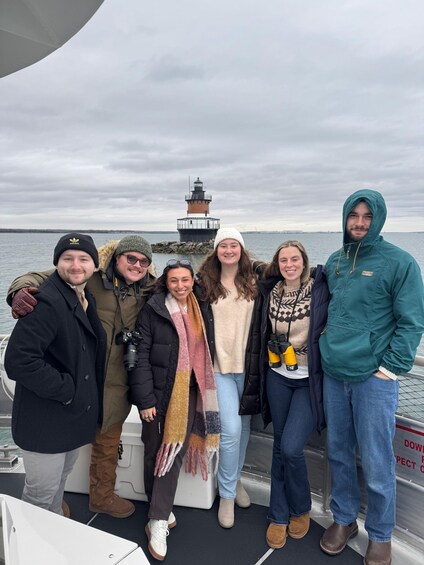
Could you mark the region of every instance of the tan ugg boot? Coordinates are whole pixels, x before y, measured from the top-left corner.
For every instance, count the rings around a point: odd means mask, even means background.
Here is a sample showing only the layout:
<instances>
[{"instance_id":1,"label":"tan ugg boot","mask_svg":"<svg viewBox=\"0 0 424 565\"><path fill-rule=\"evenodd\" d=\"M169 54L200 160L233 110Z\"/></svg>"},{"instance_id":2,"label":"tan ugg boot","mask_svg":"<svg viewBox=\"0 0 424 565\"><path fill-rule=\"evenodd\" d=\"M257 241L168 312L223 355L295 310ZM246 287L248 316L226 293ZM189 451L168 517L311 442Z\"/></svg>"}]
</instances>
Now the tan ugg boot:
<instances>
[{"instance_id":1,"label":"tan ugg boot","mask_svg":"<svg viewBox=\"0 0 424 565\"><path fill-rule=\"evenodd\" d=\"M220 501L218 515L218 521L221 527L225 528L229 528L233 527L234 523L234 499L227 499L221 498Z\"/></svg>"},{"instance_id":2,"label":"tan ugg boot","mask_svg":"<svg viewBox=\"0 0 424 565\"><path fill-rule=\"evenodd\" d=\"M287 537L287 525L282 525L270 523L268 527L266 535L266 539L268 546L274 549L280 549L285 545Z\"/></svg>"},{"instance_id":3,"label":"tan ugg boot","mask_svg":"<svg viewBox=\"0 0 424 565\"><path fill-rule=\"evenodd\" d=\"M300 539L304 537L307 533L309 529L310 525L310 516L309 512L298 516L291 516L289 520L288 530L288 534L291 538L296 539Z\"/></svg>"},{"instance_id":4,"label":"tan ugg boot","mask_svg":"<svg viewBox=\"0 0 424 565\"><path fill-rule=\"evenodd\" d=\"M250 497L249 496L245 489L240 480L238 482L237 480L236 494L235 503L241 508L246 508L250 507L251 503Z\"/></svg>"},{"instance_id":5,"label":"tan ugg boot","mask_svg":"<svg viewBox=\"0 0 424 565\"><path fill-rule=\"evenodd\" d=\"M120 497L114 493L116 478L116 470L118 459L118 453L121 431L121 426L117 426L103 434L98 431L96 435L96 442L92 444L92 449L90 469L90 483L89 506L90 511L98 513L104 513L117 518L125 518L131 515L135 512L135 507L133 503Z\"/></svg>"}]
</instances>

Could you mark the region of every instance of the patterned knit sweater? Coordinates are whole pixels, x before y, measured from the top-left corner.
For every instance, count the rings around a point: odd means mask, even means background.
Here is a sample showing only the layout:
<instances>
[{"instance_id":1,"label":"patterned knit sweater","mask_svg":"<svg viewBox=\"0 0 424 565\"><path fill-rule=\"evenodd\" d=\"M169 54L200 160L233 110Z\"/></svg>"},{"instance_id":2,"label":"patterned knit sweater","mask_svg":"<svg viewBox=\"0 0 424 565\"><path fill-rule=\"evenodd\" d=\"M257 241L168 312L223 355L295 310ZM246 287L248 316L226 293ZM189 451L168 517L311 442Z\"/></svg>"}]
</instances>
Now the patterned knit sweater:
<instances>
[{"instance_id":1,"label":"patterned knit sweater","mask_svg":"<svg viewBox=\"0 0 424 565\"><path fill-rule=\"evenodd\" d=\"M302 286L299 294L299 287L292 287L288 288L283 285L283 281L278 282L271 292L269 311L269 316L273 333L282 334L287 335L290 319L291 321L289 339L295 350L297 361L299 366L307 366L307 342L309 325L311 294L314 279L310 279L306 284ZM284 293L282 298L283 289Z\"/></svg>"}]
</instances>

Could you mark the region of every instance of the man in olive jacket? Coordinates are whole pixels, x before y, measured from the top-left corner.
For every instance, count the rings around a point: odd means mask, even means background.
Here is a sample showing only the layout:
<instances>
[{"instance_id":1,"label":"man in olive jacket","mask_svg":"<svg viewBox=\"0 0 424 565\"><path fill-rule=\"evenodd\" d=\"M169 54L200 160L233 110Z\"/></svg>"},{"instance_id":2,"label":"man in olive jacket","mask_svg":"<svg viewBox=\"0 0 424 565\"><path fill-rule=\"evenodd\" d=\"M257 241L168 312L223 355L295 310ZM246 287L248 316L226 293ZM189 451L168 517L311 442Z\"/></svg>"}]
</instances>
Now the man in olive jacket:
<instances>
[{"instance_id":1,"label":"man in olive jacket","mask_svg":"<svg viewBox=\"0 0 424 565\"><path fill-rule=\"evenodd\" d=\"M120 439L124 422L129 413L131 405L128 399L128 381L127 370L124 364L124 357L128 344L118 337L124 331L131 334L135 328L136 319L148 296L151 283L155 281L151 246L145 239L137 235L129 235L118 241L111 241L99 248L99 270L90 280L87 287L96 299L97 311L107 335L106 369L103 402L103 420L97 431L96 440L93 444L90 468L90 492L89 507L92 512L105 513L117 518L129 517L135 510L133 503L120 497L114 492ZM9 290L8 303L12 305L12 312L15 318L24 315L32 309L36 303L36 298L32 293L45 277L47 273L29 273L14 280ZM16 293L14 297L12 302L12 293Z\"/></svg>"},{"instance_id":2,"label":"man in olive jacket","mask_svg":"<svg viewBox=\"0 0 424 565\"><path fill-rule=\"evenodd\" d=\"M106 335L96 312L94 299L89 292L85 293L85 285L98 266L98 253L91 236L71 232L61 238L54 251L54 263L57 269L41 286L38 293L38 307L32 314L18 321L9 339L5 357L5 367L10 379L16 381L12 418L12 432L15 443L22 449L26 477L22 500L59 514L68 514L67 504L62 502L66 479L73 467L78 456L78 448L94 440L97 425L100 420L103 388Z\"/></svg>"}]
</instances>

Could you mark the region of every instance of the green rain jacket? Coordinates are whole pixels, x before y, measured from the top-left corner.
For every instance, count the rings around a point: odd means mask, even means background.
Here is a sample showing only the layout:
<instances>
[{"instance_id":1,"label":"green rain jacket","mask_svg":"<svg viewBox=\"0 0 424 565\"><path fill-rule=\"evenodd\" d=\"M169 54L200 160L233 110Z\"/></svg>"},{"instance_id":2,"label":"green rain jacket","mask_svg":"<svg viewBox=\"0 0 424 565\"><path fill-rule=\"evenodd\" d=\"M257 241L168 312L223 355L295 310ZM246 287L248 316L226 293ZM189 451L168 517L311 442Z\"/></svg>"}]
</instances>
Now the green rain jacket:
<instances>
[{"instance_id":1,"label":"green rain jacket","mask_svg":"<svg viewBox=\"0 0 424 565\"><path fill-rule=\"evenodd\" d=\"M419 266L410 254L385 240L380 234L386 218L386 207L382 195L376 191L364 189L354 193L346 201L343 208L343 247L330 256L326 264L326 274L331 297L328 312L328 320L319 342L324 372L336 379L346 381L364 381L377 371L380 366L397 375L407 372L411 369L424 329L424 301L423 282ZM361 241L350 243L345 228L348 215L361 200L366 203L373 215L369 231Z\"/></svg>"}]
</instances>

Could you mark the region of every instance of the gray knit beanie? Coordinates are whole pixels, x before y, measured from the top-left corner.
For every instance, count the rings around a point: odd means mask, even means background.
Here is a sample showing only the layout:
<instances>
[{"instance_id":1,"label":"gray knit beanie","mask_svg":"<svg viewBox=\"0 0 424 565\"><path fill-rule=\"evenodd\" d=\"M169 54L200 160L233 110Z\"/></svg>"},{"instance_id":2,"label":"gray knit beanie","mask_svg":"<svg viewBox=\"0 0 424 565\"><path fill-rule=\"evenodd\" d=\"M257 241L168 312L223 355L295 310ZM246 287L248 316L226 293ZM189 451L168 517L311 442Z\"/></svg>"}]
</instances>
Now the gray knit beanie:
<instances>
[{"instance_id":1,"label":"gray knit beanie","mask_svg":"<svg viewBox=\"0 0 424 565\"><path fill-rule=\"evenodd\" d=\"M92 258L97 269L99 265L99 258L97 249L91 236L75 232L73 232L65 235L60 238L54 250L53 259L53 264L56 266L62 253L67 250L74 250L87 252Z\"/></svg>"},{"instance_id":2,"label":"gray knit beanie","mask_svg":"<svg viewBox=\"0 0 424 565\"><path fill-rule=\"evenodd\" d=\"M123 253L133 251L140 253L144 255L152 262L152 249L150 244L147 240L140 236L135 235L131 235L125 237L120 240L116 248L115 253L115 257Z\"/></svg>"}]
</instances>

